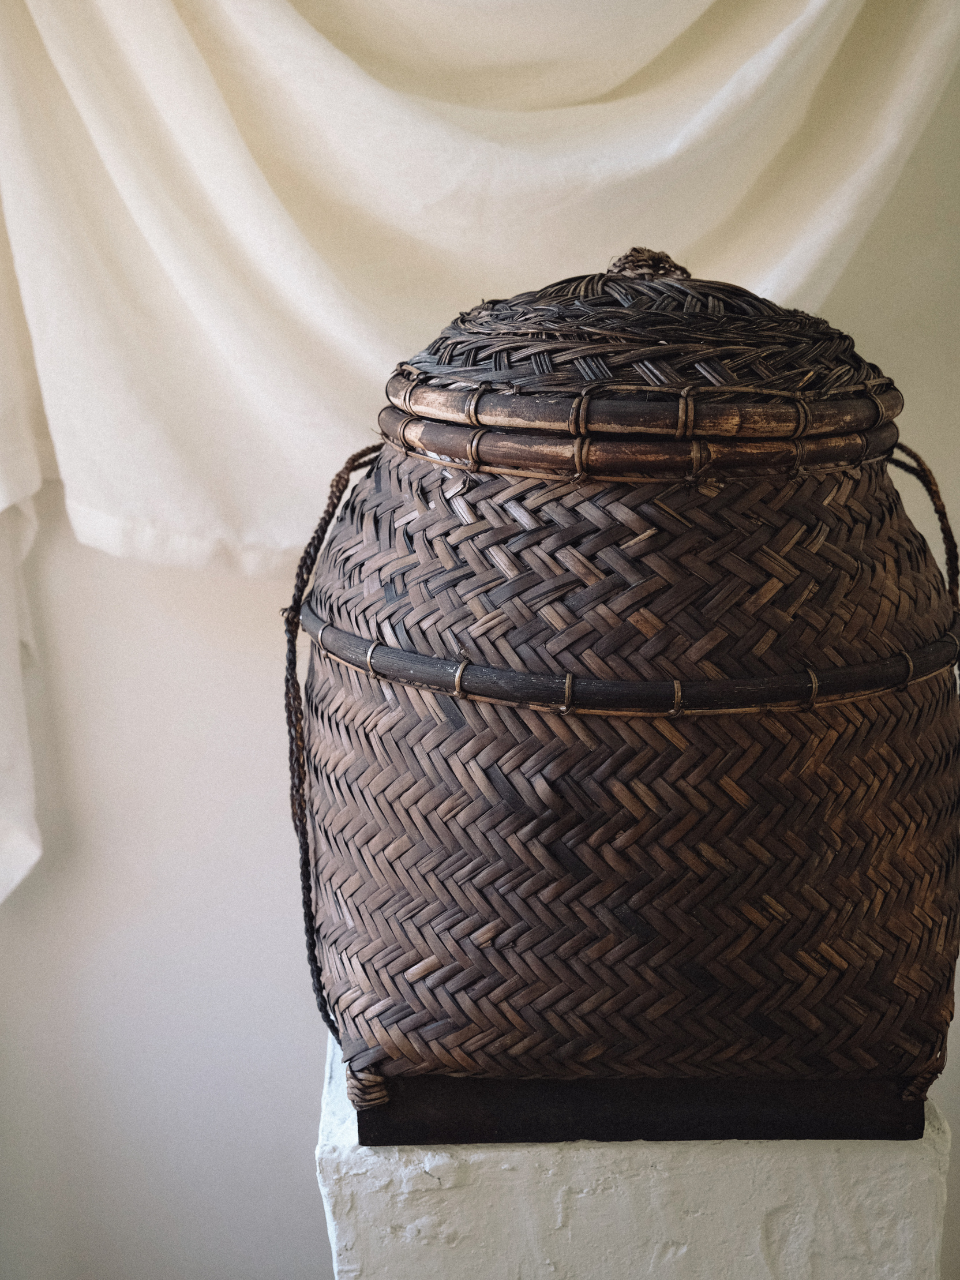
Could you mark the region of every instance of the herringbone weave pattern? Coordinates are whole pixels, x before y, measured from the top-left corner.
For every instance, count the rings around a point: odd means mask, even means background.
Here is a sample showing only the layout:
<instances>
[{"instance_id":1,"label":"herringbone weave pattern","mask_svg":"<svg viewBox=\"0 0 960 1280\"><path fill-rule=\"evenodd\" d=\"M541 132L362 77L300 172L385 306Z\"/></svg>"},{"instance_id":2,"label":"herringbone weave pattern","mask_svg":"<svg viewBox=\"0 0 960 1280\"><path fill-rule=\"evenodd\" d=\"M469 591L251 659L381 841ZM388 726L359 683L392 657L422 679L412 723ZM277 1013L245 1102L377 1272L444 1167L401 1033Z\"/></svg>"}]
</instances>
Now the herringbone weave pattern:
<instances>
[{"instance_id":1,"label":"herringbone weave pattern","mask_svg":"<svg viewBox=\"0 0 960 1280\"><path fill-rule=\"evenodd\" d=\"M879 1075L914 1079L919 1090L941 1066L957 940L958 703L952 674L895 693L807 711L649 719L560 714L453 698L378 681L314 653L306 693L319 938L327 991L352 1068L513 1075ZM468 477L388 450L355 490L322 556L313 599L317 612L342 628L402 648L525 670L620 678L709 678L764 675L859 663L914 649L947 630L953 614L939 575L880 463L847 472L673 488Z\"/></svg>"}]
</instances>

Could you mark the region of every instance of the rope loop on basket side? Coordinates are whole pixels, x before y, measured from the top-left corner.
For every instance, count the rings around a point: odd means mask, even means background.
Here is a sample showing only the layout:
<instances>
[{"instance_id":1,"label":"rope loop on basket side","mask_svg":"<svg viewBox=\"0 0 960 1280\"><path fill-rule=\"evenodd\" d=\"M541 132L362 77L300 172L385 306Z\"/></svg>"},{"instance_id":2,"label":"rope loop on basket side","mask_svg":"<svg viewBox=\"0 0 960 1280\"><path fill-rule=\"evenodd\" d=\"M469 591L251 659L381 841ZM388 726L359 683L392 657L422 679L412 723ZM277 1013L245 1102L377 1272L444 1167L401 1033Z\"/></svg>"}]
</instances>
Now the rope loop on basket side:
<instances>
[{"instance_id":1,"label":"rope loop on basket side","mask_svg":"<svg viewBox=\"0 0 960 1280\"><path fill-rule=\"evenodd\" d=\"M339 1043L338 1030L323 992L314 921L313 882L306 804L306 769L303 706L297 671L297 638L300 627L300 610L325 536L350 481L352 473L378 455L382 446L378 443L353 454L333 479L323 514L301 557L297 570L291 605L282 612L287 640L285 679L285 705L289 752L291 813L299 845L301 890L309 968L316 1002L324 1022Z\"/></svg>"},{"instance_id":2,"label":"rope loop on basket side","mask_svg":"<svg viewBox=\"0 0 960 1280\"><path fill-rule=\"evenodd\" d=\"M891 465L904 471L920 481L928 495L937 516L944 545L948 579L948 590L955 612L960 612L960 555L938 484L930 468L915 450L899 442L892 447L907 455L914 465L892 457L888 459Z\"/></svg>"}]
</instances>

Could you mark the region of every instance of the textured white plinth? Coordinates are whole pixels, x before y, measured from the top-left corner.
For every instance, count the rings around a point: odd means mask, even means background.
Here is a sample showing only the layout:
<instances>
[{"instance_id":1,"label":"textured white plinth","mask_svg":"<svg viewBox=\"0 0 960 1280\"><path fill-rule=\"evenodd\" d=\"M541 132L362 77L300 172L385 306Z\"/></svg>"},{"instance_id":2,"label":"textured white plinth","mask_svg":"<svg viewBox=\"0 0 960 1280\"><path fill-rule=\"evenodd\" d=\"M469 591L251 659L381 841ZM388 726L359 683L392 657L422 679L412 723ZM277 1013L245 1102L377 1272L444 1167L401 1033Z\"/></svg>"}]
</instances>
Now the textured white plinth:
<instances>
[{"instance_id":1,"label":"textured white plinth","mask_svg":"<svg viewBox=\"0 0 960 1280\"><path fill-rule=\"evenodd\" d=\"M526 1144L359 1148L355 1114L346 1099L340 1051L330 1042L317 1167L338 1280L714 1280L937 1280L950 1136L940 1112L929 1102L923 1141L725 1141Z\"/></svg>"}]
</instances>

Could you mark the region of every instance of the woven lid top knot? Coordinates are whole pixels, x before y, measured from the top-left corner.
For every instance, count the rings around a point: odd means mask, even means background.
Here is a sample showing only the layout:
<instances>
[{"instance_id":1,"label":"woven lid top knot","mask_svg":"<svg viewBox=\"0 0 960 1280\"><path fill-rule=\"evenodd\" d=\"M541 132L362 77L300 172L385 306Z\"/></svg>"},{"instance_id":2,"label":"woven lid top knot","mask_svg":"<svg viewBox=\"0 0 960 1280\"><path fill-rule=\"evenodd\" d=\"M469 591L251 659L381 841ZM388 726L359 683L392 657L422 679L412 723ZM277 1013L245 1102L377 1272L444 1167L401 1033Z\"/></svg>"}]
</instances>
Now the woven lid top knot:
<instances>
[{"instance_id":1,"label":"woven lid top knot","mask_svg":"<svg viewBox=\"0 0 960 1280\"><path fill-rule=\"evenodd\" d=\"M813 399L840 394L870 394L891 385L878 368L858 355L852 339L820 318L780 306L736 285L693 278L663 253L635 248L615 261L606 272L573 277L503 300L489 300L460 315L425 349L400 368L408 376L437 387L468 388L487 383L491 390L516 394L557 393L576 396L586 389L648 398L683 387L741 401L785 393Z\"/></svg>"}]
</instances>

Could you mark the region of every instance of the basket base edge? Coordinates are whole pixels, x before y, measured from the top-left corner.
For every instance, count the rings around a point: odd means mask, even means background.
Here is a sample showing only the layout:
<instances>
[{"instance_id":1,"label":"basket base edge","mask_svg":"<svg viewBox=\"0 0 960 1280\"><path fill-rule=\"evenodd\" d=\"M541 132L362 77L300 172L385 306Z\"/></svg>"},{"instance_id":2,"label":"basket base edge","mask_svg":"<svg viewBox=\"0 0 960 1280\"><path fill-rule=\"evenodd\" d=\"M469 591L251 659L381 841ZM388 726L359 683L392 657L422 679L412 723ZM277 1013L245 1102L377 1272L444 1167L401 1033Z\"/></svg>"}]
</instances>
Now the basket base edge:
<instances>
[{"instance_id":1,"label":"basket base edge","mask_svg":"<svg viewBox=\"0 0 960 1280\"><path fill-rule=\"evenodd\" d=\"M725 1139L920 1140L924 1132L924 1101L902 1098L907 1081L854 1079L825 1081L734 1079L596 1079L582 1080L462 1078L437 1074L391 1079L389 1103L357 1112L358 1138L361 1146L567 1142L572 1141L676 1141Z\"/></svg>"}]
</instances>

